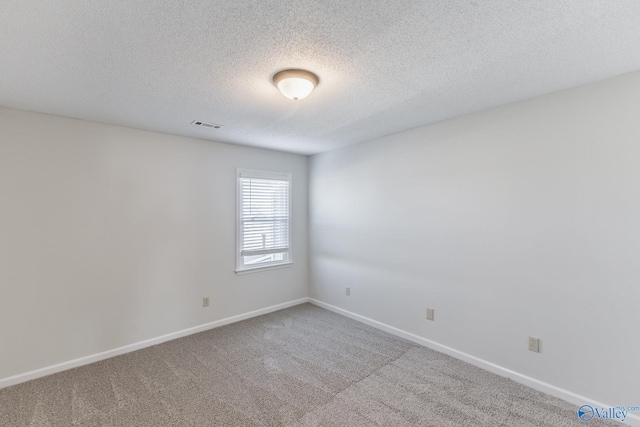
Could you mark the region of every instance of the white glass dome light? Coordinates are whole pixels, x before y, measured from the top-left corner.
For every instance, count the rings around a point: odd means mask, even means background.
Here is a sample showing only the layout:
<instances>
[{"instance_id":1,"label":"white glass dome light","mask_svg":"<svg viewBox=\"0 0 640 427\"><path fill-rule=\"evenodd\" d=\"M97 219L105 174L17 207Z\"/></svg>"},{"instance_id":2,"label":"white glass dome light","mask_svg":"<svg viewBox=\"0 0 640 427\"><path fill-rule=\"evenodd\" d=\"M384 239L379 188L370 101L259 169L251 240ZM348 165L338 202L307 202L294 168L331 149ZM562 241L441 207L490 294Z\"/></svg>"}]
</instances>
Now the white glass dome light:
<instances>
[{"instance_id":1,"label":"white glass dome light","mask_svg":"<svg viewBox=\"0 0 640 427\"><path fill-rule=\"evenodd\" d=\"M284 95L289 98L296 101L307 97L313 90L318 83L318 77L314 74L308 71L295 69L290 69L278 72L273 77L273 82Z\"/></svg>"}]
</instances>

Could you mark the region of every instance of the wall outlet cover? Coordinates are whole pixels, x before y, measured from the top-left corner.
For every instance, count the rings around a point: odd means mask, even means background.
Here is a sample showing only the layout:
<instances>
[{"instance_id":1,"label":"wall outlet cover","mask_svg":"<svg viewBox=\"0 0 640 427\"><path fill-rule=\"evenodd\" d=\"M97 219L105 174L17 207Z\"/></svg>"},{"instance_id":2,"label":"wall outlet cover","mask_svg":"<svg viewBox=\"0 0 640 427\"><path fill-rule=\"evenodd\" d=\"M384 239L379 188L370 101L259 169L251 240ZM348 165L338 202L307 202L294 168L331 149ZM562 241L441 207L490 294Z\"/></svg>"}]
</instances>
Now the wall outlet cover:
<instances>
[{"instance_id":1,"label":"wall outlet cover","mask_svg":"<svg viewBox=\"0 0 640 427\"><path fill-rule=\"evenodd\" d=\"M429 320L434 321L434 309L432 308L427 308L426 311L426 319Z\"/></svg>"},{"instance_id":2,"label":"wall outlet cover","mask_svg":"<svg viewBox=\"0 0 640 427\"><path fill-rule=\"evenodd\" d=\"M539 338L533 337L529 337L529 350L535 352L540 352L540 342Z\"/></svg>"},{"instance_id":3,"label":"wall outlet cover","mask_svg":"<svg viewBox=\"0 0 640 427\"><path fill-rule=\"evenodd\" d=\"M208 307L209 305L209 297L204 297L203 300L203 307Z\"/></svg>"}]
</instances>

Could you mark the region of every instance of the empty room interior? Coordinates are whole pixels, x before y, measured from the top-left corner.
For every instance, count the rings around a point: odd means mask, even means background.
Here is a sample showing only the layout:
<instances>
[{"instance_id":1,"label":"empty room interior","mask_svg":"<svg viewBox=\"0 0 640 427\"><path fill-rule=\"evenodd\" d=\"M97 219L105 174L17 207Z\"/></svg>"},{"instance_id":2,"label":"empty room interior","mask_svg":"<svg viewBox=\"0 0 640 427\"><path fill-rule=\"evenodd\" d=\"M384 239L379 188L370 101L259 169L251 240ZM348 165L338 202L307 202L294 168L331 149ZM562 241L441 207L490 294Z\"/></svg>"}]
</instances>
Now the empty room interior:
<instances>
[{"instance_id":1,"label":"empty room interior","mask_svg":"<svg viewBox=\"0 0 640 427\"><path fill-rule=\"evenodd\" d=\"M254 0L130 1L1 0L0 5L0 427L10 426L521 426L640 425L640 2L630 0L504 1L258 1Z\"/></svg>"}]
</instances>

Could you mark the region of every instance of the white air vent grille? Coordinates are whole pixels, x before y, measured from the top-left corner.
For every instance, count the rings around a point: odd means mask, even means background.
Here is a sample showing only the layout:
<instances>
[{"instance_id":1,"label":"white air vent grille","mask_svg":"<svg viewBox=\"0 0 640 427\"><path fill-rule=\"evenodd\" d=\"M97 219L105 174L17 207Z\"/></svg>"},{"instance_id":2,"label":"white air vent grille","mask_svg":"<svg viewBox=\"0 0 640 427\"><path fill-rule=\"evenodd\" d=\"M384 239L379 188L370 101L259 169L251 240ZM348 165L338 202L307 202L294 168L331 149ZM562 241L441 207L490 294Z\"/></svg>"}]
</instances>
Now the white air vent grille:
<instances>
[{"instance_id":1,"label":"white air vent grille","mask_svg":"<svg viewBox=\"0 0 640 427\"><path fill-rule=\"evenodd\" d=\"M194 126L198 127L202 127L209 128L218 129L224 126L223 125L196 120L195 120L190 123Z\"/></svg>"}]
</instances>

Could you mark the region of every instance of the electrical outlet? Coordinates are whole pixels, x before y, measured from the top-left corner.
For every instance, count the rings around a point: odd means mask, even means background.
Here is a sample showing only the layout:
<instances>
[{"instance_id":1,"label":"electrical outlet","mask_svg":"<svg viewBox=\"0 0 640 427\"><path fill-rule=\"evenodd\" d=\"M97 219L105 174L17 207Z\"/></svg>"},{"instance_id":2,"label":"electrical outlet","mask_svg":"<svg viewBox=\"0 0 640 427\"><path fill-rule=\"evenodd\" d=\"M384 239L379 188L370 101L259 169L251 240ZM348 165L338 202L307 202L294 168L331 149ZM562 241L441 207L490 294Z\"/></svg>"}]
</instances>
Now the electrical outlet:
<instances>
[{"instance_id":1,"label":"electrical outlet","mask_svg":"<svg viewBox=\"0 0 640 427\"><path fill-rule=\"evenodd\" d=\"M429 320L434 321L434 309L432 308L427 308L426 311L426 319Z\"/></svg>"},{"instance_id":2,"label":"electrical outlet","mask_svg":"<svg viewBox=\"0 0 640 427\"><path fill-rule=\"evenodd\" d=\"M345 294L346 296L350 296L350 287L346 287L345 290Z\"/></svg>"},{"instance_id":3,"label":"electrical outlet","mask_svg":"<svg viewBox=\"0 0 640 427\"><path fill-rule=\"evenodd\" d=\"M531 337L530 336L528 341L529 343L529 350L535 352L539 352L540 350L540 342L539 338Z\"/></svg>"},{"instance_id":4,"label":"electrical outlet","mask_svg":"<svg viewBox=\"0 0 640 427\"><path fill-rule=\"evenodd\" d=\"M209 297L204 297L203 300L203 307L208 307L209 305Z\"/></svg>"}]
</instances>

